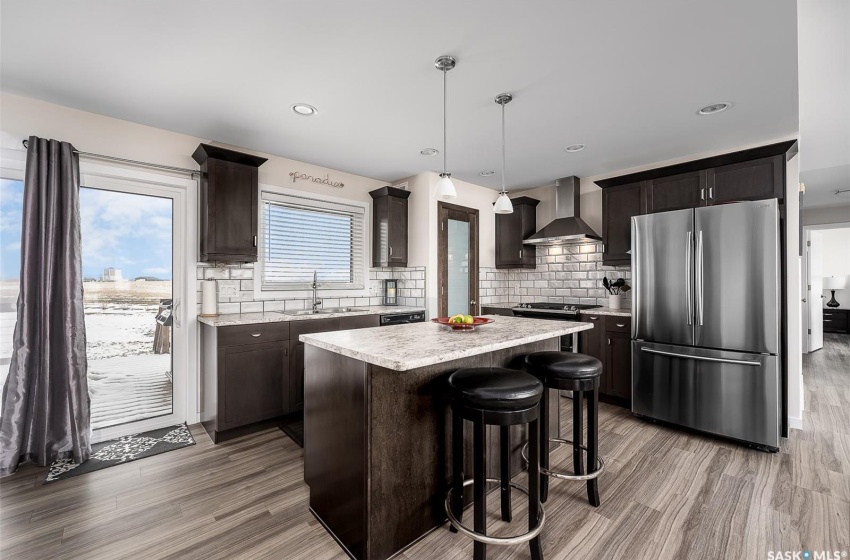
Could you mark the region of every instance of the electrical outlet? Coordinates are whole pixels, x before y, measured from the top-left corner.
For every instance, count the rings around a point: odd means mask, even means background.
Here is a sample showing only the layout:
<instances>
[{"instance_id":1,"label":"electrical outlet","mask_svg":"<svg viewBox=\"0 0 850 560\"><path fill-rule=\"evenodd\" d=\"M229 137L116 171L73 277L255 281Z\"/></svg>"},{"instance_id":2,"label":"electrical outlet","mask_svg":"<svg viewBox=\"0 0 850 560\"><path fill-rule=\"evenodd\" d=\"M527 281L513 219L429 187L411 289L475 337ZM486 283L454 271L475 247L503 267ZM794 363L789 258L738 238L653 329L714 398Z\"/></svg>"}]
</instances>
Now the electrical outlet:
<instances>
[{"instance_id":1,"label":"electrical outlet","mask_svg":"<svg viewBox=\"0 0 850 560\"><path fill-rule=\"evenodd\" d=\"M221 297L238 297L238 291L235 286L221 285L219 291Z\"/></svg>"}]
</instances>

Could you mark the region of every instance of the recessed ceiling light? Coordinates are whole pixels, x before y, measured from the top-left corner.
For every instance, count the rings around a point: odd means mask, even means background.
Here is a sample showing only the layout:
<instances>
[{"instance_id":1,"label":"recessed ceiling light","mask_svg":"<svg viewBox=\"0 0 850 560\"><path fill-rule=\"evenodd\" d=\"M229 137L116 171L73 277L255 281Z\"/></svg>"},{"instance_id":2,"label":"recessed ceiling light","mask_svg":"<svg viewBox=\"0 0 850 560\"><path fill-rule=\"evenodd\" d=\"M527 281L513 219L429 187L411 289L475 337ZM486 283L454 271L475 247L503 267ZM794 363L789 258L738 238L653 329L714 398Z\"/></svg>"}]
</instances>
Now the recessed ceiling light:
<instances>
[{"instance_id":1,"label":"recessed ceiling light","mask_svg":"<svg viewBox=\"0 0 850 560\"><path fill-rule=\"evenodd\" d=\"M496 171L487 170L479 172L479 176L484 177L489 177L494 175L497 173L495 172Z\"/></svg>"},{"instance_id":2,"label":"recessed ceiling light","mask_svg":"<svg viewBox=\"0 0 850 560\"><path fill-rule=\"evenodd\" d=\"M712 104L702 108L698 112L699 115L710 115L718 113L730 108L732 104L728 102L724 102L720 103Z\"/></svg>"},{"instance_id":3,"label":"recessed ceiling light","mask_svg":"<svg viewBox=\"0 0 850 560\"><path fill-rule=\"evenodd\" d=\"M432 148L425 148L421 150L420 149L420 154L426 156L433 156L439 154L439 150Z\"/></svg>"},{"instance_id":4,"label":"recessed ceiling light","mask_svg":"<svg viewBox=\"0 0 850 560\"><path fill-rule=\"evenodd\" d=\"M318 110L314 107L310 105L301 103L296 104L292 105L291 110L300 116L313 116L317 114Z\"/></svg>"},{"instance_id":5,"label":"recessed ceiling light","mask_svg":"<svg viewBox=\"0 0 850 560\"><path fill-rule=\"evenodd\" d=\"M584 150L586 146L582 144L575 144L573 145L568 146L563 150L566 152L571 153L578 152Z\"/></svg>"}]
</instances>

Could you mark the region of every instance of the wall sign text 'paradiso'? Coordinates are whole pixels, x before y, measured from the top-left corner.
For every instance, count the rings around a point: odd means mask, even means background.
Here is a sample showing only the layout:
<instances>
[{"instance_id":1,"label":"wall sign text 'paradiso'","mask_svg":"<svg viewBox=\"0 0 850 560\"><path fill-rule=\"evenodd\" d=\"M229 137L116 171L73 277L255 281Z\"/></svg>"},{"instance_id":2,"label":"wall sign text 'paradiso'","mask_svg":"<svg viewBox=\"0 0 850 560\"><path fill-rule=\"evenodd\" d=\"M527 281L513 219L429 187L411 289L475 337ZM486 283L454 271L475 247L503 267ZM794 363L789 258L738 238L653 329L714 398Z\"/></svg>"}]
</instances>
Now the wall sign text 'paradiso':
<instances>
[{"instance_id":1,"label":"wall sign text 'paradiso'","mask_svg":"<svg viewBox=\"0 0 850 560\"><path fill-rule=\"evenodd\" d=\"M292 178L293 183L299 180L305 180L338 188L343 188L345 183L330 181L328 173L323 177L316 177L305 173L295 172L290 172L289 174Z\"/></svg>"}]
</instances>

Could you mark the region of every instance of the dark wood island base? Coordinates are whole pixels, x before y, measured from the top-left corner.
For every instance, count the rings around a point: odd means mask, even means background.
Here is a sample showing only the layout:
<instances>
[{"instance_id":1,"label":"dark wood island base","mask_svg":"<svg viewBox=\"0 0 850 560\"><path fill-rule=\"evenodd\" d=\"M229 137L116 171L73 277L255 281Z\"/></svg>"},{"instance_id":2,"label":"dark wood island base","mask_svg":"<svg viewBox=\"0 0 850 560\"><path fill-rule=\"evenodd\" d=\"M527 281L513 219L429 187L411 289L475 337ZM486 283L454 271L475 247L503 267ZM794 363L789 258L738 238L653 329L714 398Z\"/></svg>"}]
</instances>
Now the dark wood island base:
<instances>
[{"instance_id":1,"label":"dark wood island base","mask_svg":"<svg viewBox=\"0 0 850 560\"><path fill-rule=\"evenodd\" d=\"M304 478L310 489L310 510L349 555L358 560L385 560L403 550L446 521L443 504L450 483L451 445L450 409L445 384L449 374L462 367L505 367L522 370L522 358L531 352L560 349L559 338L550 339L404 371L395 371L306 344ZM526 426L514 426L511 433L511 465L513 475L522 469L520 450L525 440ZM498 429L488 425L488 476L498 477ZM557 391L549 391L550 410L559 411ZM550 418L550 433L559 434L559 417L554 413ZM465 445L471 446L471 426L465 426ZM471 473L471 453L467 453L465 471Z\"/></svg>"}]
</instances>

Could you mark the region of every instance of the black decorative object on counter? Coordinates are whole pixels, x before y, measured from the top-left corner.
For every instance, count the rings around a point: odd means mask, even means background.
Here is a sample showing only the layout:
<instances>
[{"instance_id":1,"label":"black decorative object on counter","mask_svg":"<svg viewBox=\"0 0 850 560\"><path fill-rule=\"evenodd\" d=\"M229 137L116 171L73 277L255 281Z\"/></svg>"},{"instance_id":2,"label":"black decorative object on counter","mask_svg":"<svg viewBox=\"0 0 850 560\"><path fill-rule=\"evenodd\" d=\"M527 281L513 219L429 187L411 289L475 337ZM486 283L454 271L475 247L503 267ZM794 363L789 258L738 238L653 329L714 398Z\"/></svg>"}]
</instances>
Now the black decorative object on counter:
<instances>
[{"instance_id":1,"label":"black decorative object on counter","mask_svg":"<svg viewBox=\"0 0 850 560\"><path fill-rule=\"evenodd\" d=\"M398 285L399 281L396 279L384 279L384 304L392 306L398 305Z\"/></svg>"}]
</instances>

